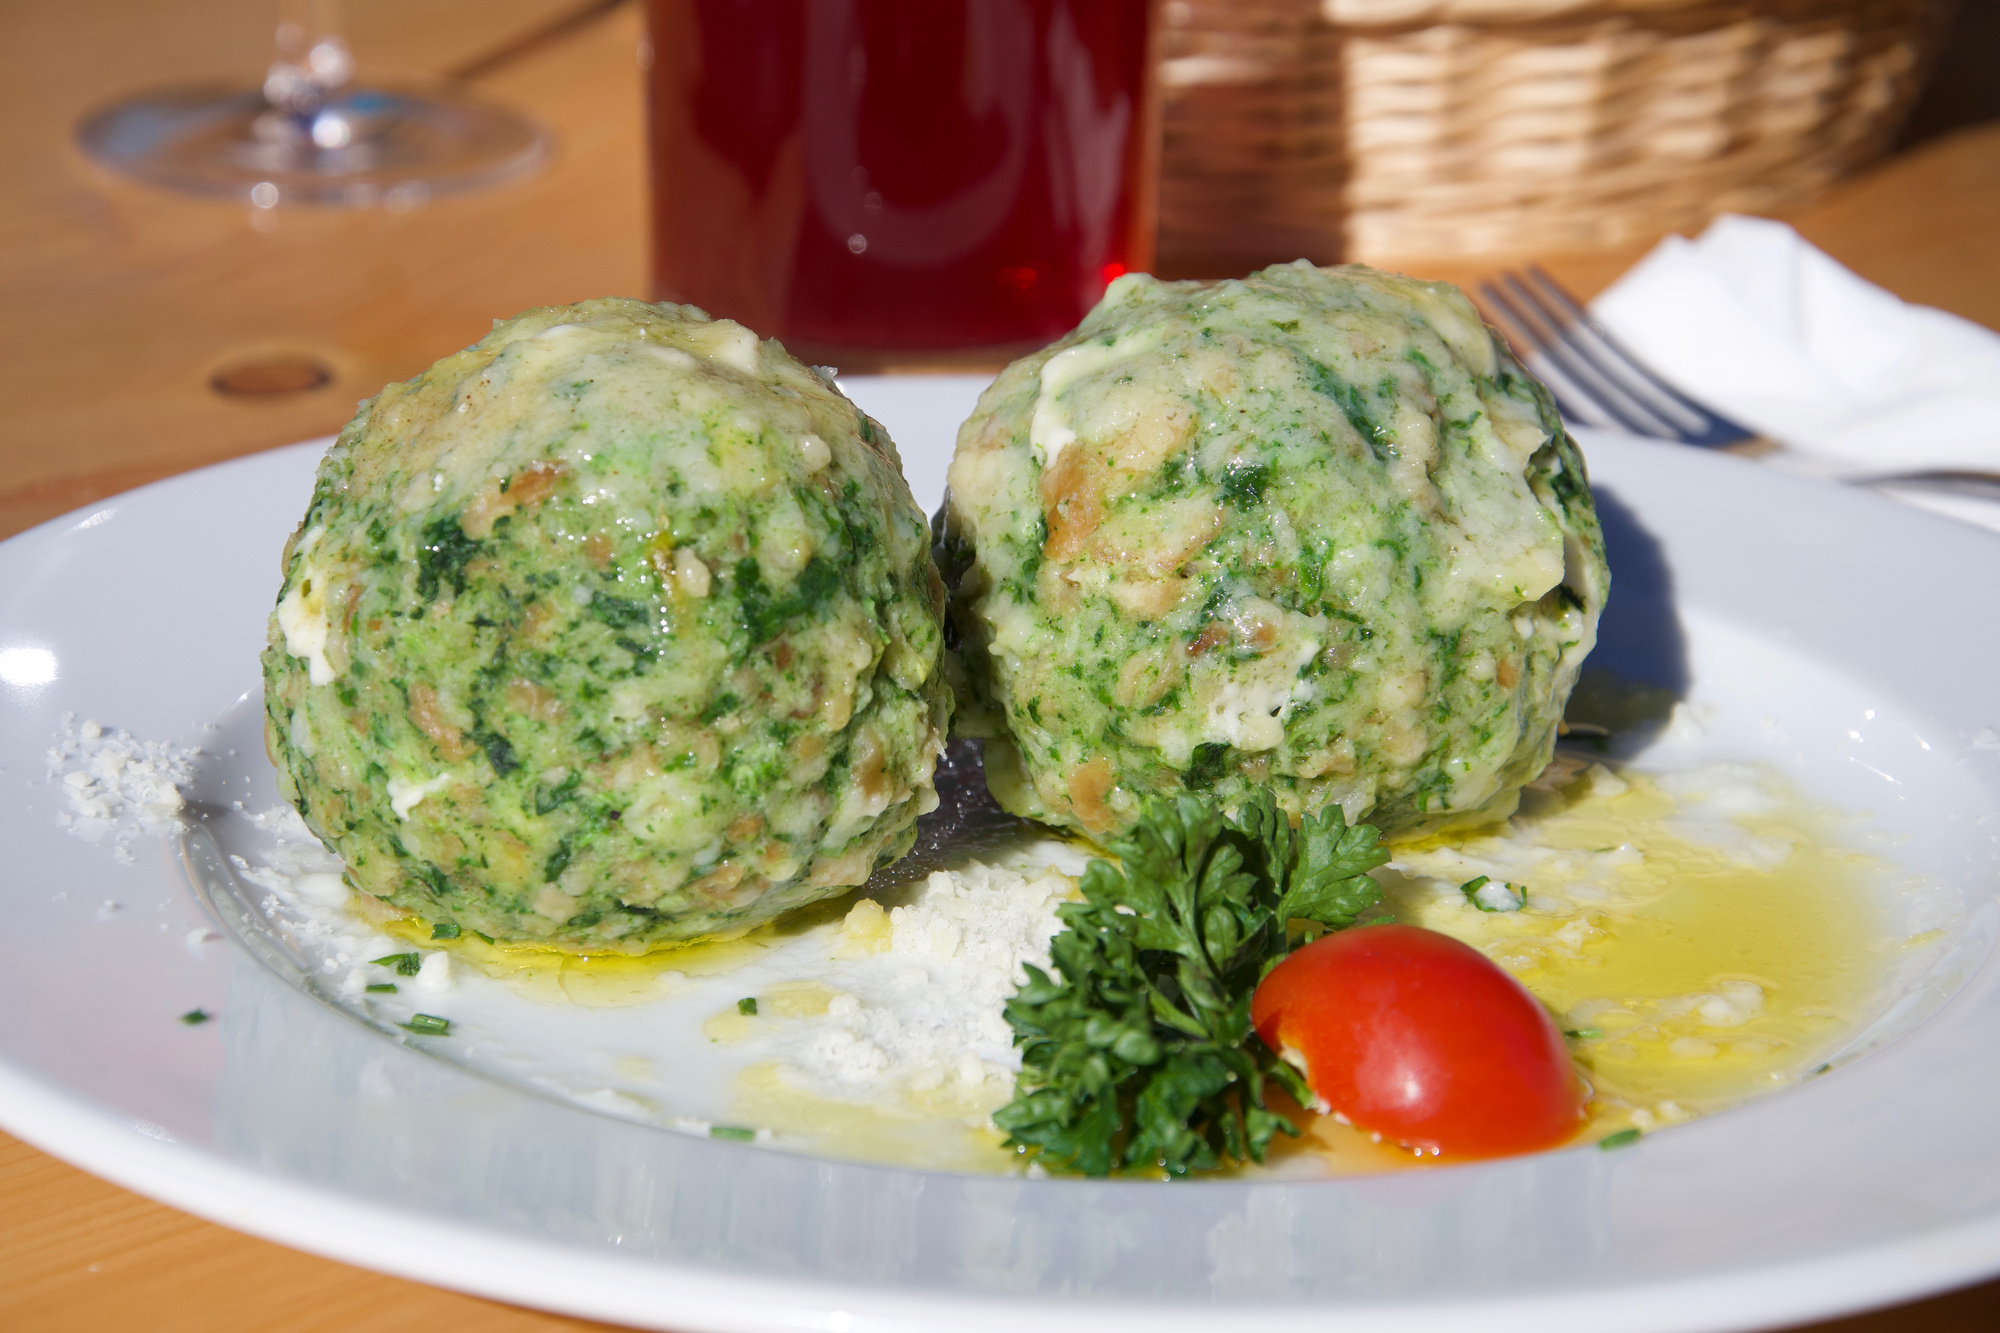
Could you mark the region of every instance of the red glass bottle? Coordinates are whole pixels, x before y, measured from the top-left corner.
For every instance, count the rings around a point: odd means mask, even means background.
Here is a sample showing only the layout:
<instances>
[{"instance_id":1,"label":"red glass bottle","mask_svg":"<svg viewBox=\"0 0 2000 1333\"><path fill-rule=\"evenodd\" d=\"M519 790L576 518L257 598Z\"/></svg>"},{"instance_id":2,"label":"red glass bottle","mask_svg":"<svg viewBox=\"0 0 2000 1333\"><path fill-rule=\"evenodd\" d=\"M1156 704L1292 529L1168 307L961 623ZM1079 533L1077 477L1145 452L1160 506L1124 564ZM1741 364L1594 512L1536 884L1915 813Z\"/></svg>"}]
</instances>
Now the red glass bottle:
<instances>
[{"instance_id":1,"label":"red glass bottle","mask_svg":"<svg viewBox=\"0 0 2000 1333\"><path fill-rule=\"evenodd\" d=\"M1092 306L1115 275L1151 265L1156 137L1151 58L1152 0L653 0L650 98L656 295L736 319L809 359L851 369L996 360L1062 335Z\"/></svg>"}]
</instances>

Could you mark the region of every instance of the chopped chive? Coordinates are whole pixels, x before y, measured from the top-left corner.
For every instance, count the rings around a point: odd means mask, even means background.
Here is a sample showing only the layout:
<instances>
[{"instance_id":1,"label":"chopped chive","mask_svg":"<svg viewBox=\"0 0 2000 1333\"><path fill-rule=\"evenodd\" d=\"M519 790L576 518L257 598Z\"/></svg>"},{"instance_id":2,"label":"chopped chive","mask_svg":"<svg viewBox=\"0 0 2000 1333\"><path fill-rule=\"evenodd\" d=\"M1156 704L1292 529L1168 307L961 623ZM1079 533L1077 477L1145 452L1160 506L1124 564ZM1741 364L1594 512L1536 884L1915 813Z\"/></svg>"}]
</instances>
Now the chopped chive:
<instances>
[{"instance_id":1,"label":"chopped chive","mask_svg":"<svg viewBox=\"0 0 2000 1333\"><path fill-rule=\"evenodd\" d=\"M739 1014L747 1016L756 1016L758 1012L758 1000L754 997L746 997L738 1000L736 1008Z\"/></svg>"},{"instance_id":2,"label":"chopped chive","mask_svg":"<svg viewBox=\"0 0 2000 1333\"><path fill-rule=\"evenodd\" d=\"M1636 1128L1628 1128L1613 1133L1599 1140L1598 1145L1601 1150L1614 1150L1636 1143L1642 1136L1642 1132Z\"/></svg>"},{"instance_id":3,"label":"chopped chive","mask_svg":"<svg viewBox=\"0 0 2000 1333\"><path fill-rule=\"evenodd\" d=\"M423 1035L448 1035L451 1025L449 1019L427 1014L417 1013L412 1015L410 1021L401 1025L408 1030Z\"/></svg>"},{"instance_id":4,"label":"chopped chive","mask_svg":"<svg viewBox=\"0 0 2000 1333\"><path fill-rule=\"evenodd\" d=\"M420 952L410 952L387 955L370 961L372 965L392 967L399 976L415 976L419 972L422 960Z\"/></svg>"},{"instance_id":5,"label":"chopped chive","mask_svg":"<svg viewBox=\"0 0 2000 1333\"><path fill-rule=\"evenodd\" d=\"M492 945L494 941L493 937L484 933L475 930L473 933L480 939L488 945Z\"/></svg>"},{"instance_id":6,"label":"chopped chive","mask_svg":"<svg viewBox=\"0 0 2000 1333\"><path fill-rule=\"evenodd\" d=\"M366 985L365 990L370 993L395 993L399 990L395 983L375 983Z\"/></svg>"},{"instance_id":7,"label":"chopped chive","mask_svg":"<svg viewBox=\"0 0 2000 1333\"><path fill-rule=\"evenodd\" d=\"M1571 1030L1566 1030L1564 1035L1569 1038L1583 1040L1593 1040L1604 1036L1600 1028L1590 1027Z\"/></svg>"},{"instance_id":8,"label":"chopped chive","mask_svg":"<svg viewBox=\"0 0 2000 1333\"><path fill-rule=\"evenodd\" d=\"M756 1135L753 1129L743 1127L715 1125L710 1127L709 1134L712 1138L735 1141L753 1141Z\"/></svg>"},{"instance_id":9,"label":"chopped chive","mask_svg":"<svg viewBox=\"0 0 2000 1333\"><path fill-rule=\"evenodd\" d=\"M200 1008L195 1008L179 1016L179 1020L183 1025L193 1026L208 1022L212 1016Z\"/></svg>"},{"instance_id":10,"label":"chopped chive","mask_svg":"<svg viewBox=\"0 0 2000 1333\"><path fill-rule=\"evenodd\" d=\"M431 938L435 940L456 939L461 936L461 928L458 924L449 922L433 923L431 934Z\"/></svg>"},{"instance_id":11,"label":"chopped chive","mask_svg":"<svg viewBox=\"0 0 2000 1333\"><path fill-rule=\"evenodd\" d=\"M1510 912L1519 910L1526 905L1527 887L1509 882L1499 886L1504 895L1498 903L1493 900L1495 896L1490 888L1493 882L1488 876L1481 875L1461 885L1460 890L1475 908L1483 912Z\"/></svg>"}]
</instances>

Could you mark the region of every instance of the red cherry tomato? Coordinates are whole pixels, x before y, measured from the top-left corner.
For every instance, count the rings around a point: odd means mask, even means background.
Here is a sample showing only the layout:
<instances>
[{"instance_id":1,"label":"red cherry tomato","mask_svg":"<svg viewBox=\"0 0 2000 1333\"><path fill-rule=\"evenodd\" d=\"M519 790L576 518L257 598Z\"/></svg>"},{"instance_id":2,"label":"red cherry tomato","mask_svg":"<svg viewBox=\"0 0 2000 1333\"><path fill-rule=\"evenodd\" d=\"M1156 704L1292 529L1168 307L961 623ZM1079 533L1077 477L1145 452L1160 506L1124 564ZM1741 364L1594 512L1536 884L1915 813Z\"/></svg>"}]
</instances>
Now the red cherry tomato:
<instances>
[{"instance_id":1,"label":"red cherry tomato","mask_svg":"<svg viewBox=\"0 0 2000 1333\"><path fill-rule=\"evenodd\" d=\"M1575 1133L1582 1121L1584 1093L1562 1036L1544 1009L1521 985L1477 950L1438 932L1394 924L1342 930L1296 951L1271 972L1253 994L1251 1016L1259 1036L1274 1050L1292 1049L1304 1057L1308 1083L1318 1095L1357 1126L1412 1147L1457 1156L1482 1157L1532 1151L1556 1145Z\"/></svg>"}]
</instances>

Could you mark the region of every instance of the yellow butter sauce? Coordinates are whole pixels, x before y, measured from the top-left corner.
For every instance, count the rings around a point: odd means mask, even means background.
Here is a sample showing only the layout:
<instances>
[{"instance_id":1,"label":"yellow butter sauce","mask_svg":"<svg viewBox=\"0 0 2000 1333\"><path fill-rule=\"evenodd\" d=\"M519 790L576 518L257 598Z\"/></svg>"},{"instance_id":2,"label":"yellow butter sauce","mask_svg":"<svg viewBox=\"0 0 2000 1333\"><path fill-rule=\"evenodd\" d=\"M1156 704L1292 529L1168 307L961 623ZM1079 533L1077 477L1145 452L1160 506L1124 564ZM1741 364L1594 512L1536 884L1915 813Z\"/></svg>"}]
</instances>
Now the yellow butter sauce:
<instances>
[{"instance_id":1,"label":"yellow butter sauce","mask_svg":"<svg viewBox=\"0 0 2000 1333\"><path fill-rule=\"evenodd\" d=\"M1593 1140L1626 1128L1651 1130L1791 1085L1814 1072L1828 1053L1879 1005L1888 952L1909 943L1894 937L1879 886L1887 877L1879 860L1834 846L1831 818L1791 797L1733 821L1738 837L1697 841L1676 823L1682 804L1649 777L1608 775L1534 798L1502 841L1476 837L1399 846L1384 880L1385 905L1397 920L1442 931L1478 947L1517 977L1554 1014L1593 1093L1579 1138ZM1394 1169L1427 1161L1325 1117L1315 1117L1302 1146L1339 1171ZM1529 906L1517 912L1480 912L1459 889L1459 871L1491 860L1515 869L1529 892Z\"/></svg>"},{"instance_id":2,"label":"yellow butter sauce","mask_svg":"<svg viewBox=\"0 0 2000 1333\"><path fill-rule=\"evenodd\" d=\"M1839 846L1831 815L1782 794L1767 777L1759 813L1728 819L1705 807L1705 828L1686 822L1701 773L1664 780L1598 769L1558 791L1530 792L1521 814L1501 831L1398 844L1383 879L1385 912L1399 921L1443 931L1480 948L1518 978L1554 1014L1593 1093L1579 1139L1587 1142L1628 1127L1650 1130L1726 1107L1806 1078L1879 1005L1892 951L1909 945L1890 928L1883 862ZM886 918L873 900L850 896L732 938L629 955L587 955L479 939L433 940L428 925L411 917L383 923L383 929L424 949L440 949L537 1000L602 1008L664 999L686 978L729 972L808 931L845 918L833 948L870 950L886 944ZM738 1076L736 1114L745 1122L838 1156L966 1170L1011 1170L1020 1165L986 1117L1012 1094L1010 1086L950 1084L867 1106L831 1100L792 1087L773 1065L755 1065ZM1278 1141L1273 1163L1355 1175L1435 1163L1325 1116L1296 1112L1302 1138ZM703 1028L717 1044L734 1044L759 1024L823 1012L833 991L805 978L762 988L756 1019L725 1009ZM1517 912L1480 912L1457 887L1478 872L1526 885L1529 904ZM1744 770L1718 770L1717 782L1744 782Z\"/></svg>"},{"instance_id":3,"label":"yellow butter sauce","mask_svg":"<svg viewBox=\"0 0 2000 1333\"><path fill-rule=\"evenodd\" d=\"M775 1065L761 1064L749 1067L736 1079L734 1113L745 1121L798 1144L810 1143L816 1151L855 1160L989 1174L1017 1169L1021 1159L1003 1146L1003 1136L991 1123L990 1114L1011 1097L1011 1084L966 1086L947 1084L928 1090L904 1090L893 1102L855 1103L821 1097L788 1083Z\"/></svg>"},{"instance_id":4,"label":"yellow butter sauce","mask_svg":"<svg viewBox=\"0 0 2000 1333\"><path fill-rule=\"evenodd\" d=\"M424 949L445 949L458 962L500 980L525 997L548 1003L570 1003L592 1008L615 1008L654 1002L672 993L687 978L728 973L786 943L795 936L839 918L848 910L849 902L844 898L815 906L730 937L662 947L642 954L605 953L587 954L528 943L491 941L468 931L453 939L433 939L431 924L409 915L378 922L384 932Z\"/></svg>"}]
</instances>

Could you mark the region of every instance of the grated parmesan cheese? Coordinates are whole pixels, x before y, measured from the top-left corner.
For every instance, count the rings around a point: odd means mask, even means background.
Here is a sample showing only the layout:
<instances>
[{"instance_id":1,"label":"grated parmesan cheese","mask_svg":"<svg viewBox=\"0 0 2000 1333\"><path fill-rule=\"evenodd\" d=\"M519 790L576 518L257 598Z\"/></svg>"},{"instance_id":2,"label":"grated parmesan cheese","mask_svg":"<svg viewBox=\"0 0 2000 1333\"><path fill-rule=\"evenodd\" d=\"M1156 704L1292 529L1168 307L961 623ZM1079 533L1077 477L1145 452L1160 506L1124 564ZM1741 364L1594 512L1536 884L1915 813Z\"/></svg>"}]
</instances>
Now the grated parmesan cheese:
<instances>
[{"instance_id":1,"label":"grated parmesan cheese","mask_svg":"<svg viewBox=\"0 0 2000 1333\"><path fill-rule=\"evenodd\" d=\"M852 958L827 980L840 989L823 1014L790 1021L779 1063L782 1073L810 1090L849 1099L879 1097L899 1088L922 1093L946 1087L982 1100L1003 1101L1020 1062L1002 1010L1025 975L1023 964L1049 968L1049 940L1061 927L1055 910L1074 896L1075 880L1053 867L1024 872L973 863L958 872L934 871L912 903L889 910L884 933L879 905L865 899L852 910L843 931Z\"/></svg>"},{"instance_id":2,"label":"grated parmesan cheese","mask_svg":"<svg viewBox=\"0 0 2000 1333\"><path fill-rule=\"evenodd\" d=\"M136 836L170 833L179 828L185 803L179 788L190 780L198 749L138 740L126 731L108 729L95 720L77 721L74 713L63 713L56 743L47 752L49 778L62 787L69 809L56 815L59 827L92 844L110 840L117 860L131 863L130 842Z\"/></svg>"}]
</instances>

